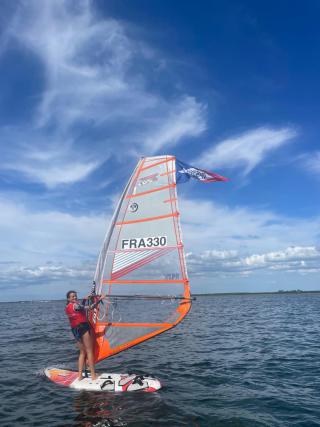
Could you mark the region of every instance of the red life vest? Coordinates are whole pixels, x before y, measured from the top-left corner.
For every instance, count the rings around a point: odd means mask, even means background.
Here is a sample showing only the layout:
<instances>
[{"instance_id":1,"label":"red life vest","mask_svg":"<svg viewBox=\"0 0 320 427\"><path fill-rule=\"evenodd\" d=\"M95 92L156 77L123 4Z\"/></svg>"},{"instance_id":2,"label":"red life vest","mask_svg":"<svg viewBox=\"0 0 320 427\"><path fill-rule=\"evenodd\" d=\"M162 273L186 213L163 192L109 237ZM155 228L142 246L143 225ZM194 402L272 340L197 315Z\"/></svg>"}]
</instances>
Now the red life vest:
<instances>
[{"instance_id":1,"label":"red life vest","mask_svg":"<svg viewBox=\"0 0 320 427\"><path fill-rule=\"evenodd\" d=\"M75 303L68 303L65 309L65 311L68 317L71 327L72 328L76 327L81 323L86 323L87 319L85 310L76 311L74 308Z\"/></svg>"}]
</instances>

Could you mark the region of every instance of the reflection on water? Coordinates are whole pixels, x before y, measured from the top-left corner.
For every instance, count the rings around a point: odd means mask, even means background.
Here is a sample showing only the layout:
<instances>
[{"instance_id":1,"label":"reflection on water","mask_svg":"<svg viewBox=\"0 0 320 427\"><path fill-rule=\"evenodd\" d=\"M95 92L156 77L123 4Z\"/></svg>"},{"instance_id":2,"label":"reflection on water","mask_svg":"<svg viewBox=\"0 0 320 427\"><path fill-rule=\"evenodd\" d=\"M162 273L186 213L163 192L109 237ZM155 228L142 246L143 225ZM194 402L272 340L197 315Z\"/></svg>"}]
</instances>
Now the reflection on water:
<instances>
[{"instance_id":1,"label":"reflection on water","mask_svg":"<svg viewBox=\"0 0 320 427\"><path fill-rule=\"evenodd\" d=\"M164 403L160 393L148 393L138 392L134 393L90 392L84 391L76 394L73 398L74 420L74 426L89 427L117 426L121 427L131 425L143 426L148 425L155 425L169 410L168 405Z\"/></svg>"},{"instance_id":2,"label":"reflection on water","mask_svg":"<svg viewBox=\"0 0 320 427\"><path fill-rule=\"evenodd\" d=\"M78 415L75 416L75 425L82 427L108 427L125 426L129 425L122 419L123 412L119 400L117 403L117 397L115 394L107 393L92 393L83 391L74 397L73 406L75 411Z\"/></svg>"}]
</instances>

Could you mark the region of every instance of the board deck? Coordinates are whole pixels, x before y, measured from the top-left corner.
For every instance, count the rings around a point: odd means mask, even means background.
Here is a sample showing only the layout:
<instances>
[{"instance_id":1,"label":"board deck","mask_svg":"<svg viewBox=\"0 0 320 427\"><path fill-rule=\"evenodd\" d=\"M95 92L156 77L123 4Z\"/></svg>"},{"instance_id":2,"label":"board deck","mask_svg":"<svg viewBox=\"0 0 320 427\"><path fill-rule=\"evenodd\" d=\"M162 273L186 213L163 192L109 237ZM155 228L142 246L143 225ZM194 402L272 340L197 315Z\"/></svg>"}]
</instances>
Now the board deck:
<instances>
[{"instance_id":1,"label":"board deck","mask_svg":"<svg viewBox=\"0 0 320 427\"><path fill-rule=\"evenodd\" d=\"M45 371L45 375L52 381L57 384L67 387L79 390L100 391L128 392L135 391L153 392L163 388L159 380L148 375L127 374L107 373L97 374L97 379L93 381L90 376L86 377L79 381L77 372L58 368L47 368Z\"/></svg>"}]
</instances>

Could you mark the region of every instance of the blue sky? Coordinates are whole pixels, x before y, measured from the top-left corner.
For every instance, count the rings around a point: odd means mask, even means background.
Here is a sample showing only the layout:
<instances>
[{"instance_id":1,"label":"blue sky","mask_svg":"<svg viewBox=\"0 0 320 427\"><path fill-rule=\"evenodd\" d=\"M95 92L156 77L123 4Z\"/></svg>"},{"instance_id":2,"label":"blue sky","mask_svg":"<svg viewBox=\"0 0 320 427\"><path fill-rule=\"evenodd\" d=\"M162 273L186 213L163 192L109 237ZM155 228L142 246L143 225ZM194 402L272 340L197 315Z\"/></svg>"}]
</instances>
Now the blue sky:
<instances>
[{"instance_id":1,"label":"blue sky","mask_svg":"<svg viewBox=\"0 0 320 427\"><path fill-rule=\"evenodd\" d=\"M85 293L90 285L100 247L117 199L139 157L172 153L185 162L217 172L230 178L230 182L212 184L190 183L179 186L181 216L192 292L272 291L296 289L311 290L320 289L320 231L319 187L320 179L319 108L319 80L320 4L314 0L303 3L238 1L223 2L203 1L200 6L194 2L162 1L35 1L3 2L0 23L0 158L1 300L61 298L70 287Z\"/></svg>"}]
</instances>

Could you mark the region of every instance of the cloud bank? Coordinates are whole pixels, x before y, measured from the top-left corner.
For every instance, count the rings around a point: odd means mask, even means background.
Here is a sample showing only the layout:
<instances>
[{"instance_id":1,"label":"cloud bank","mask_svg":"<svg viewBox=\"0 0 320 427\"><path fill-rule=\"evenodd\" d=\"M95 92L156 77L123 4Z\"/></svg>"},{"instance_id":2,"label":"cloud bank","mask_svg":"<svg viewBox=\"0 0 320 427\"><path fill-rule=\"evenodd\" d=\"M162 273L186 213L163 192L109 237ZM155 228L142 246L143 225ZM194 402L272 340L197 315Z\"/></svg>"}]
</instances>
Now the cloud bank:
<instances>
[{"instance_id":1,"label":"cloud bank","mask_svg":"<svg viewBox=\"0 0 320 427\"><path fill-rule=\"evenodd\" d=\"M263 271L270 272L279 271L298 274L311 274L320 272L320 248L313 246L292 246L281 251L258 254L253 254L247 257L243 257L235 251L208 251L198 254L188 253L187 258L190 274L196 276L214 276L224 274L234 275L239 273L244 274L251 274L257 271Z\"/></svg>"},{"instance_id":2,"label":"cloud bank","mask_svg":"<svg viewBox=\"0 0 320 427\"><path fill-rule=\"evenodd\" d=\"M185 248L187 253L188 268L191 277L204 277L222 275L235 276L253 274L261 272L275 272L280 271L288 273L307 274L319 273L320 250L319 245L319 217L312 220L289 219L267 211L253 211L241 208L229 209L222 205L206 201L196 201L181 199L181 206ZM27 285L45 285L72 280L85 281L89 284L92 279L99 250L110 219L97 215L75 215L58 212L36 212L24 205L0 200L0 230L6 245L3 252L0 282L5 289L9 282L13 287L23 283Z\"/></svg>"}]
</instances>

